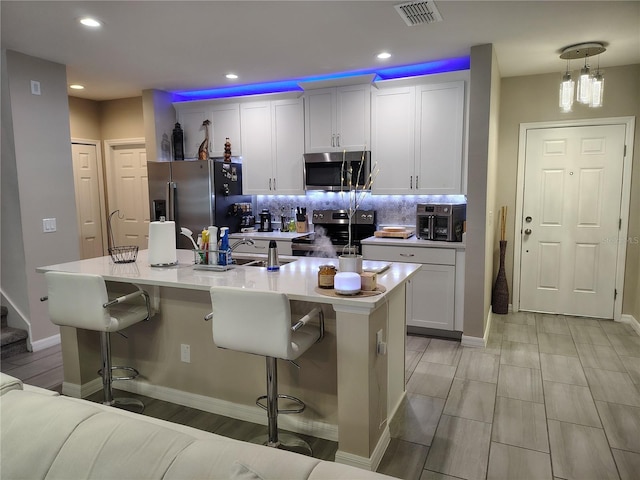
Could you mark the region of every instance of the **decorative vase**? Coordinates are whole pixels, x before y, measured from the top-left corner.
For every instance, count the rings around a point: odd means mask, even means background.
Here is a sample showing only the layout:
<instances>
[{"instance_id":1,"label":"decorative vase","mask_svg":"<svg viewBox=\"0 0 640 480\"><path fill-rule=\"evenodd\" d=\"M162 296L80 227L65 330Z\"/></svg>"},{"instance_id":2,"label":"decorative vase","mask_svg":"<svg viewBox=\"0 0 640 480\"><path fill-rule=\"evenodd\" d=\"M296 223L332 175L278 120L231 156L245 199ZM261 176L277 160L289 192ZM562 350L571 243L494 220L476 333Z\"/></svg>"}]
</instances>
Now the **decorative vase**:
<instances>
[{"instance_id":1,"label":"decorative vase","mask_svg":"<svg viewBox=\"0 0 640 480\"><path fill-rule=\"evenodd\" d=\"M338 268L339 272L354 272L359 274L362 273L362 262L363 258L362 255L356 254L344 254L339 256L339 266Z\"/></svg>"},{"instance_id":2,"label":"decorative vase","mask_svg":"<svg viewBox=\"0 0 640 480\"><path fill-rule=\"evenodd\" d=\"M505 258L507 242L506 240L502 240L499 242L500 246L500 257L499 268L492 293L492 312L498 314L507 314L508 312L509 293L505 270Z\"/></svg>"}]
</instances>

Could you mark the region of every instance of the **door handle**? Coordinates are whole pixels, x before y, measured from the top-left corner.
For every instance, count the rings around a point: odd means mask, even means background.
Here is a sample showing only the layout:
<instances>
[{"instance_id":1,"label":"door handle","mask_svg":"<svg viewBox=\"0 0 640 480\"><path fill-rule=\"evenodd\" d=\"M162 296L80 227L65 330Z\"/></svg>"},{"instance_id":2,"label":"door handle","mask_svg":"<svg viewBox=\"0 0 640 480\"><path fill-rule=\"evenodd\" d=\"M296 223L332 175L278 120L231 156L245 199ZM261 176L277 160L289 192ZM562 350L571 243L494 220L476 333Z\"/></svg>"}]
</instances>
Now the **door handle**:
<instances>
[{"instance_id":1,"label":"door handle","mask_svg":"<svg viewBox=\"0 0 640 480\"><path fill-rule=\"evenodd\" d=\"M167 220L174 221L178 224L176 217L176 190L177 186L175 182L167 182L167 194L168 210L167 212L168 216Z\"/></svg>"},{"instance_id":2,"label":"door handle","mask_svg":"<svg viewBox=\"0 0 640 480\"><path fill-rule=\"evenodd\" d=\"M532 232L532 230L530 229L525 229L524 232L525 235L530 235Z\"/></svg>"}]
</instances>

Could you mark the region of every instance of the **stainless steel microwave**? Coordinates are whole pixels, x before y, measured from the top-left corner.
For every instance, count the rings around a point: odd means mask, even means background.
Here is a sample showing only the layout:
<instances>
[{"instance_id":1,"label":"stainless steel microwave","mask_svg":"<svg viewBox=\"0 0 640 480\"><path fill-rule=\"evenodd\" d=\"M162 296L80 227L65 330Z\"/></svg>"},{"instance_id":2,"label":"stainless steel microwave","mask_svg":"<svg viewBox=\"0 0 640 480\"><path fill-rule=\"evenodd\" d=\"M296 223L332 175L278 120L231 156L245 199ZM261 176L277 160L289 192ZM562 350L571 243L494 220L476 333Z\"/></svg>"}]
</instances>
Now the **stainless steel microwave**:
<instances>
[{"instance_id":1,"label":"stainless steel microwave","mask_svg":"<svg viewBox=\"0 0 640 480\"><path fill-rule=\"evenodd\" d=\"M304 170L305 190L341 191L349 189L349 182L348 173L350 168L352 173L352 186L357 183L359 190L369 179L371 168L371 151L355 151L353 152L335 152L304 154Z\"/></svg>"}]
</instances>

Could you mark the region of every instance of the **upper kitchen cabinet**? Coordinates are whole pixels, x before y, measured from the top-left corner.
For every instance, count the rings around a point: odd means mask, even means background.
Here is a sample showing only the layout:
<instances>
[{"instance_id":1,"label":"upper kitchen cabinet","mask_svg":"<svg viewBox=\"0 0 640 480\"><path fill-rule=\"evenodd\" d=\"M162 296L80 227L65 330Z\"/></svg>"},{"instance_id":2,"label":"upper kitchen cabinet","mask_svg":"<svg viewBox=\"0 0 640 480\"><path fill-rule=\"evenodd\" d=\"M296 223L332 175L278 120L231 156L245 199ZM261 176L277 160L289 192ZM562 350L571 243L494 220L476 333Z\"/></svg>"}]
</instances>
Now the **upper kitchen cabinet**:
<instances>
[{"instance_id":1,"label":"upper kitchen cabinet","mask_svg":"<svg viewBox=\"0 0 640 480\"><path fill-rule=\"evenodd\" d=\"M222 157L224 153L224 143L228 137L232 145L232 155L241 157L240 116L239 103L222 103L218 104L206 103L198 103L196 104L176 104L177 116L184 132L184 138L185 158L197 158L199 148L205 137L205 130L202 124L205 119L209 119L211 123L209 127L209 157Z\"/></svg>"},{"instance_id":2,"label":"upper kitchen cabinet","mask_svg":"<svg viewBox=\"0 0 640 480\"><path fill-rule=\"evenodd\" d=\"M371 86L367 84L320 89L307 91L304 95L305 107L305 153L319 153L337 151L357 151L370 148L370 130Z\"/></svg>"},{"instance_id":3,"label":"upper kitchen cabinet","mask_svg":"<svg viewBox=\"0 0 640 480\"><path fill-rule=\"evenodd\" d=\"M450 195L463 193L463 180L465 88L464 80L444 83L418 85L375 90L372 95L372 163L376 162L380 172L372 188L373 194L427 194Z\"/></svg>"},{"instance_id":4,"label":"upper kitchen cabinet","mask_svg":"<svg viewBox=\"0 0 640 480\"><path fill-rule=\"evenodd\" d=\"M303 176L304 128L303 99L291 99L254 102L241 104L240 113L242 136L243 166L243 193L250 195L254 194L275 195L304 195Z\"/></svg>"}]
</instances>

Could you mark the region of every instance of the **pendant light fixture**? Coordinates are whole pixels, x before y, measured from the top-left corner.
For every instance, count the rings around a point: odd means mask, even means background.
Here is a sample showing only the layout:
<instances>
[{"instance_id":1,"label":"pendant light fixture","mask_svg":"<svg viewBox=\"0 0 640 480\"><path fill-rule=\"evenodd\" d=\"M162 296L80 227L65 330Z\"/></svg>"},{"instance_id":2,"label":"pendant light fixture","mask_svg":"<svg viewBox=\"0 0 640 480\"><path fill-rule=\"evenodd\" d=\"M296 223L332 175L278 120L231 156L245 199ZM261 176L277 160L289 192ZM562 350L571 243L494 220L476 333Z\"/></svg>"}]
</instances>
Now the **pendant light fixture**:
<instances>
[{"instance_id":1,"label":"pendant light fixture","mask_svg":"<svg viewBox=\"0 0 640 480\"><path fill-rule=\"evenodd\" d=\"M578 102L592 107L597 107L602 106L604 82L604 78L602 73L599 68L599 56L598 59L598 68L595 74L592 74L586 58L603 53L606 49L602 43L596 42L589 42L570 46L563 49L559 58L567 60L567 69L562 78L562 82L560 88L560 106L563 112L570 112L573 102L573 94L575 86L569 68L569 61L573 59L579 59L584 58L584 66L581 68L577 86L576 99Z\"/></svg>"}]
</instances>

